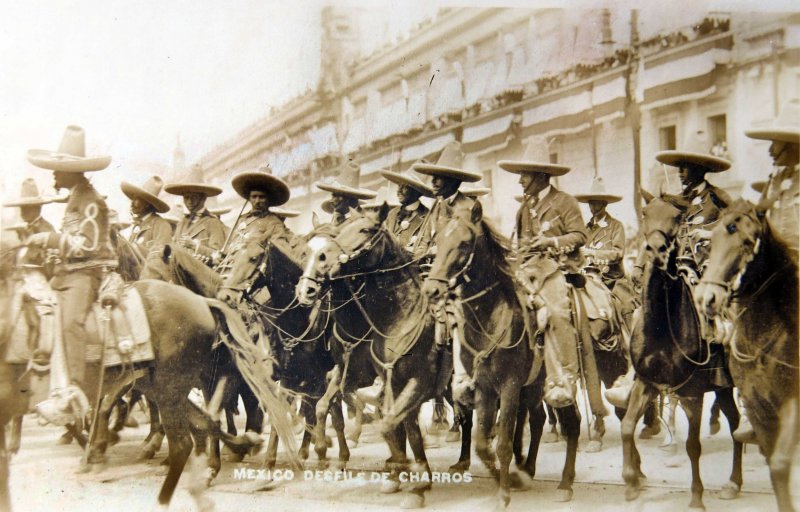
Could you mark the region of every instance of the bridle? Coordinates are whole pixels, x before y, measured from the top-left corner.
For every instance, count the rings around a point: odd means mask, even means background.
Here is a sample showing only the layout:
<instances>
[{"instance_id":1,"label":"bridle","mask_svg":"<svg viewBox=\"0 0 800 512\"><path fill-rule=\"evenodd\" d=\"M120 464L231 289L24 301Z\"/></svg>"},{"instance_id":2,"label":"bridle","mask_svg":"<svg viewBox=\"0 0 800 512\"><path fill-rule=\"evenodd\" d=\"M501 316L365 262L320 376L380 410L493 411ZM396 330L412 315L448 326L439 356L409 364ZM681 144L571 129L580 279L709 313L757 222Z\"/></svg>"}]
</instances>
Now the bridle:
<instances>
[{"instance_id":1,"label":"bridle","mask_svg":"<svg viewBox=\"0 0 800 512\"><path fill-rule=\"evenodd\" d=\"M468 274L473 263L478 241L478 234L472 230L478 228L457 217L455 217L449 222L456 222L457 225L463 225L473 235L472 240L472 246L465 262L463 266L449 278L441 276L435 275L431 272L426 279L447 284L450 288L454 288L458 285L460 281L469 282Z\"/></svg>"}]
</instances>

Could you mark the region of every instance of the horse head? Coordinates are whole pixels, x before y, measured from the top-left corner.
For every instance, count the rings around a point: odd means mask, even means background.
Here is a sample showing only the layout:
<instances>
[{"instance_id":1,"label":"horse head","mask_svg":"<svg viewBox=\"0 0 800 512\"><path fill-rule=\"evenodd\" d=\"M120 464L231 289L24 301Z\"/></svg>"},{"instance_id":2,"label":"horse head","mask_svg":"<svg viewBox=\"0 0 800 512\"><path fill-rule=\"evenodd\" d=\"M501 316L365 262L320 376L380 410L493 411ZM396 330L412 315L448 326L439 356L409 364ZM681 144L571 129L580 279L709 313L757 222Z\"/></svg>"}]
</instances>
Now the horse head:
<instances>
[{"instance_id":1,"label":"horse head","mask_svg":"<svg viewBox=\"0 0 800 512\"><path fill-rule=\"evenodd\" d=\"M482 208L479 202L475 202L468 217L462 213L455 212L442 231L437 232L434 239L436 252L429 274L423 285L423 291L431 299L440 299L448 289L455 286L459 278L465 275L469 270L475 254L478 241L482 233Z\"/></svg>"},{"instance_id":2,"label":"horse head","mask_svg":"<svg viewBox=\"0 0 800 512\"><path fill-rule=\"evenodd\" d=\"M336 279L343 275L368 273L380 268L384 253L383 247L388 238L388 232L382 225L388 213L388 205L384 205L376 211L361 214L353 213L350 221L342 225L339 233L332 237L318 234L310 239L307 245L307 257L305 270L296 289L296 295L301 304L310 304L318 297L325 282L331 279Z\"/></svg>"},{"instance_id":3,"label":"horse head","mask_svg":"<svg viewBox=\"0 0 800 512\"><path fill-rule=\"evenodd\" d=\"M677 231L685 211L685 206L682 199L674 196L663 195L659 197L653 197L643 208L642 232L645 240L645 249L655 266L663 270L667 267L670 255L675 247Z\"/></svg>"},{"instance_id":4,"label":"horse head","mask_svg":"<svg viewBox=\"0 0 800 512\"><path fill-rule=\"evenodd\" d=\"M708 259L708 263L704 276L694 291L694 299L697 309L711 316L716 315L729 300L731 296L741 285L742 278L749 265L759 253L768 225L763 217L763 213L747 200L738 200L728 208L712 232L711 239L711 248Z\"/></svg>"}]
</instances>

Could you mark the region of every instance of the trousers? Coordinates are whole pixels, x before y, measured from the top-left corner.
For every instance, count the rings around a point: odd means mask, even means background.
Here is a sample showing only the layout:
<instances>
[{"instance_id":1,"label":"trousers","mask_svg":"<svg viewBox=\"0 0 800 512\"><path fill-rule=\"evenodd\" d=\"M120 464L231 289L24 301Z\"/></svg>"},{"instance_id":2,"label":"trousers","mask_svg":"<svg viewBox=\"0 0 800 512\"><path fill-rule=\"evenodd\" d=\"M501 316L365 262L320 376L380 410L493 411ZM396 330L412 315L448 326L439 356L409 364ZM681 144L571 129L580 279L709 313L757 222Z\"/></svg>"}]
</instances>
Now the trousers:
<instances>
[{"instance_id":1,"label":"trousers","mask_svg":"<svg viewBox=\"0 0 800 512\"><path fill-rule=\"evenodd\" d=\"M87 338L85 327L85 322L93 304L96 300L102 277L102 269L84 269L67 272L58 272L51 281L51 287L56 292L61 313L63 338L70 380L79 387L84 388L86 371L86 355L85 350Z\"/></svg>"}]
</instances>

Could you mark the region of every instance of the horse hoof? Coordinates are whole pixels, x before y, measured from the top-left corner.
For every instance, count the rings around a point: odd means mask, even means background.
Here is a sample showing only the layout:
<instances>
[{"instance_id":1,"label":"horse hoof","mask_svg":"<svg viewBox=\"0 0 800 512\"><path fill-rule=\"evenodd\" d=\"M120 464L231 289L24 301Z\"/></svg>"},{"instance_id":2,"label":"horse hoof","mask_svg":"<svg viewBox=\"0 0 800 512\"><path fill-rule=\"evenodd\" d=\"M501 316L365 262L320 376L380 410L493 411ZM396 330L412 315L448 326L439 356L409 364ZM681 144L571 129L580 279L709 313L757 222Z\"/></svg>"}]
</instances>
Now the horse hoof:
<instances>
[{"instance_id":1,"label":"horse hoof","mask_svg":"<svg viewBox=\"0 0 800 512\"><path fill-rule=\"evenodd\" d=\"M733 482L729 482L724 485L720 491L719 498L723 500L729 500L738 499L740 492L740 486Z\"/></svg>"},{"instance_id":2,"label":"horse hoof","mask_svg":"<svg viewBox=\"0 0 800 512\"><path fill-rule=\"evenodd\" d=\"M449 443L459 442L461 438L460 432L458 431L448 431L445 437L445 441Z\"/></svg>"},{"instance_id":3,"label":"horse hoof","mask_svg":"<svg viewBox=\"0 0 800 512\"><path fill-rule=\"evenodd\" d=\"M169 470L169 466L163 465L159 465L156 469L155 474L158 476L165 476Z\"/></svg>"},{"instance_id":4,"label":"horse hoof","mask_svg":"<svg viewBox=\"0 0 800 512\"><path fill-rule=\"evenodd\" d=\"M69 432L65 432L65 433L61 435L56 444L60 446L63 445L68 445L72 443L74 438L74 436Z\"/></svg>"},{"instance_id":5,"label":"horse hoof","mask_svg":"<svg viewBox=\"0 0 800 512\"><path fill-rule=\"evenodd\" d=\"M691 502L689 506L689 510L696 511L704 511L705 507L703 503L702 502L696 503L698 502Z\"/></svg>"},{"instance_id":6,"label":"horse hoof","mask_svg":"<svg viewBox=\"0 0 800 512\"><path fill-rule=\"evenodd\" d=\"M415 493L411 493L404 497L399 506L403 509L418 509L424 507L424 496L420 494Z\"/></svg>"},{"instance_id":7,"label":"horse hoof","mask_svg":"<svg viewBox=\"0 0 800 512\"><path fill-rule=\"evenodd\" d=\"M721 428L719 421L709 422L709 435L713 436L719 432Z\"/></svg>"},{"instance_id":8,"label":"horse hoof","mask_svg":"<svg viewBox=\"0 0 800 512\"><path fill-rule=\"evenodd\" d=\"M400 489L400 482L396 480L388 480L383 482L380 489L380 494L392 494L397 493Z\"/></svg>"},{"instance_id":9,"label":"horse hoof","mask_svg":"<svg viewBox=\"0 0 800 512\"><path fill-rule=\"evenodd\" d=\"M585 450L583 450L587 453L596 453L602 451L602 441L595 440L591 440L586 446Z\"/></svg>"},{"instance_id":10,"label":"horse hoof","mask_svg":"<svg viewBox=\"0 0 800 512\"><path fill-rule=\"evenodd\" d=\"M438 436L434 435L426 435L423 440L424 444L424 448L440 448L441 444Z\"/></svg>"},{"instance_id":11,"label":"horse hoof","mask_svg":"<svg viewBox=\"0 0 800 512\"><path fill-rule=\"evenodd\" d=\"M656 425L646 426L640 431L639 438L642 439L649 439L657 435L661 432L661 428L659 424L654 424Z\"/></svg>"},{"instance_id":12,"label":"horse hoof","mask_svg":"<svg viewBox=\"0 0 800 512\"><path fill-rule=\"evenodd\" d=\"M139 455L139 460L143 461L146 460L150 460L154 458L156 452L152 449L141 449Z\"/></svg>"},{"instance_id":13,"label":"horse hoof","mask_svg":"<svg viewBox=\"0 0 800 512\"><path fill-rule=\"evenodd\" d=\"M625 501L631 501L635 500L640 496L641 490L641 486L630 486L630 485L626 487L625 494Z\"/></svg>"},{"instance_id":14,"label":"horse hoof","mask_svg":"<svg viewBox=\"0 0 800 512\"><path fill-rule=\"evenodd\" d=\"M319 460L317 464L317 469L320 470L325 470L329 468L330 464L328 460Z\"/></svg>"},{"instance_id":15,"label":"horse hoof","mask_svg":"<svg viewBox=\"0 0 800 512\"><path fill-rule=\"evenodd\" d=\"M543 443L547 443L549 444L558 442L559 438L557 432L551 432L553 431L549 432L545 432L542 436L541 441Z\"/></svg>"},{"instance_id":16,"label":"horse hoof","mask_svg":"<svg viewBox=\"0 0 800 512\"><path fill-rule=\"evenodd\" d=\"M120 437L118 433L114 431L109 431L108 434L108 442L109 446L113 446L119 443L120 441Z\"/></svg>"},{"instance_id":17,"label":"horse hoof","mask_svg":"<svg viewBox=\"0 0 800 512\"><path fill-rule=\"evenodd\" d=\"M325 440L326 444L328 448L332 448L333 446L333 441L331 437L326 435ZM357 443L357 438L356 441Z\"/></svg>"},{"instance_id":18,"label":"horse hoof","mask_svg":"<svg viewBox=\"0 0 800 512\"><path fill-rule=\"evenodd\" d=\"M532 489L532 481L527 473L522 473L515 471L509 473L509 480L511 489L515 491L526 491Z\"/></svg>"},{"instance_id":19,"label":"horse hoof","mask_svg":"<svg viewBox=\"0 0 800 512\"><path fill-rule=\"evenodd\" d=\"M83 460L81 460L78 467L75 472L77 474L86 474L90 472L91 470L91 464Z\"/></svg>"},{"instance_id":20,"label":"horse hoof","mask_svg":"<svg viewBox=\"0 0 800 512\"><path fill-rule=\"evenodd\" d=\"M574 494L572 489L557 489L556 496L554 501L559 502L568 502L572 500Z\"/></svg>"},{"instance_id":21,"label":"horse hoof","mask_svg":"<svg viewBox=\"0 0 800 512\"><path fill-rule=\"evenodd\" d=\"M230 462L239 463L243 461L245 457L245 453L242 453L231 451L228 456L228 461Z\"/></svg>"},{"instance_id":22,"label":"horse hoof","mask_svg":"<svg viewBox=\"0 0 800 512\"><path fill-rule=\"evenodd\" d=\"M309 450L306 448L301 448L298 452L298 457L302 460L307 460L309 456Z\"/></svg>"},{"instance_id":23,"label":"horse hoof","mask_svg":"<svg viewBox=\"0 0 800 512\"><path fill-rule=\"evenodd\" d=\"M466 460L461 460L454 464L449 467L449 472L464 472L468 470L470 466L470 460L468 459Z\"/></svg>"}]
</instances>

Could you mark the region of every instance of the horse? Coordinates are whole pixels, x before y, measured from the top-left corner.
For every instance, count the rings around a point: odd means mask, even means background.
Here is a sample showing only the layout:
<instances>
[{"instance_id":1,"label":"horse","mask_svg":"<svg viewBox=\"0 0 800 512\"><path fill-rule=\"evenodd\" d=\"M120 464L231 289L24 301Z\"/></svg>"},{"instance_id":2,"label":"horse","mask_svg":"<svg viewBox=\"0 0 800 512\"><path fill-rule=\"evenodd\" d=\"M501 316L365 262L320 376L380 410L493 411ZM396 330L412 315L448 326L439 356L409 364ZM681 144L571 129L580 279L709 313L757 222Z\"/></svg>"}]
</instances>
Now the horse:
<instances>
[{"instance_id":1,"label":"horse","mask_svg":"<svg viewBox=\"0 0 800 512\"><path fill-rule=\"evenodd\" d=\"M391 451L390 463L394 469L406 462L406 438L414 454L416 471L430 477L431 471L428 464L418 418L422 404L443 391L451 369L446 363L449 356L445 347L436 343L434 320L428 313L428 303L421 290L422 284L419 265L382 223L389 212L385 203L377 212L354 213L350 221L341 226L335 238L321 237L312 238L308 245L312 250L296 293L299 301L309 304L328 289L332 296L332 304L340 304L334 312L335 329L345 329L356 332L354 343L369 354L367 358L357 358L354 352L345 364L375 364L384 382L384 402L381 432ZM424 492L430 488L430 479L411 486L401 505L405 508L424 507ZM347 376L354 371L345 367L342 371L344 383L352 382ZM354 320L360 324L354 330Z\"/></svg>"},{"instance_id":2,"label":"horse","mask_svg":"<svg viewBox=\"0 0 800 512\"><path fill-rule=\"evenodd\" d=\"M10 339L14 326L13 309L12 304L15 282L13 275L16 249L5 240L0 240L2 244L0 251L0 511L11 511L11 501L9 489L9 466L11 451L7 445L6 436L6 425L14 418L20 417L27 411L31 392L29 385L30 379L25 364L12 364L7 362L6 357L10 344Z\"/></svg>"},{"instance_id":3,"label":"horse","mask_svg":"<svg viewBox=\"0 0 800 512\"><path fill-rule=\"evenodd\" d=\"M790 493L790 474L793 453L798 440L798 261L784 243L775 236L762 210L741 199L729 207L712 233L708 268L694 293L697 307L713 318L727 308L735 326L728 346L730 371L746 407L746 412L754 429L761 450L767 459L779 511L794 511Z\"/></svg>"},{"instance_id":4,"label":"horse","mask_svg":"<svg viewBox=\"0 0 800 512\"><path fill-rule=\"evenodd\" d=\"M498 508L505 509L510 501L512 442L515 430L524 427L516 421L521 405L529 414L531 445L522 469L531 476L535 475L535 464L545 418L542 402L544 391L544 373L541 354L529 321L529 312L519 291L509 260L508 241L484 220L481 205L476 202L468 216L455 215L435 237L436 253L433 264L423 289L432 301L443 300L451 285L460 285L460 301L463 308L463 337L459 333L460 343L454 343L454 366L461 364L473 389L478 421L476 452L498 483ZM580 415L575 405L558 409L563 432L567 440L567 453L557 496L558 501L568 501L572 498L576 456L580 427ZM499 409L499 415L496 454L490 449L490 433ZM462 345L459 359L455 352L458 345Z\"/></svg>"},{"instance_id":5,"label":"horse","mask_svg":"<svg viewBox=\"0 0 800 512\"><path fill-rule=\"evenodd\" d=\"M633 329L630 350L631 359L636 375L621 429L623 449L623 478L626 484L625 496L627 500L637 499L643 484L640 457L635 445L634 436L635 427L648 404L662 389L676 393L689 421L686 450L691 462L692 481L690 507L703 509L703 486L699 471L701 447L699 438L702 415L703 394L709 391L715 391L732 433L738 426L740 417L733 395L733 388L724 365L721 345L708 343L701 338L700 322L688 285L678 272L676 234L686 206L680 198L664 196L651 199L644 208L642 229L646 242L646 261L643 274L642 311ZM729 480L722 489L720 498L732 499L738 496L742 483L742 444L734 439L733 465Z\"/></svg>"},{"instance_id":6,"label":"horse","mask_svg":"<svg viewBox=\"0 0 800 512\"><path fill-rule=\"evenodd\" d=\"M266 289L272 299L259 308L258 314L272 333L270 341L279 361L278 377L281 381L281 386L292 394L302 398L301 409L307 427L304 433L299 455L306 460L312 436L311 429L315 426L323 435L315 437L315 450L322 461L327 447L327 439L324 434L327 415L330 411L339 446L339 459L343 467L349 460L350 454L344 432L344 420L340 403L330 409L326 404L323 415L314 414L319 410L318 403L326 388L326 374L333 366L333 360L327 348L330 315L322 301L313 307L306 307L295 300L294 287L302 272L302 266L287 244L274 240L263 243L249 239L236 258L220 291L228 301L252 302L258 290ZM267 466L274 466L277 448L271 437L267 459Z\"/></svg>"},{"instance_id":7,"label":"horse","mask_svg":"<svg viewBox=\"0 0 800 512\"><path fill-rule=\"evenodd\" d=\"M130 285L141 297L148 323L155 356L155 360L132 364L134 368L114 367L106 369L102 396L114 397L135 380L136 387L159 403L162 423L167 437L169 449L169 467L158 497L160 505L168 505L192 448L192 437L197 455L205 455L207 434L215 435L235 448L250 448L254 445L250 438L236 438L222 432L212 418L216 411L202 411L188 399L188 395L193 388L209 389L211 382L218 382L223 386L235 366L258 396L262 408L270 410L273 427L291 447L294 442L287 408L271 378L270 356L266 350L253 344L241 317L219 300L201 297L182 287L155 280L141 280ZM88 463L99 463L104 460L108 414L115 403L103 399L95 428L97 435L88 454ZM208 504L198 492L208 482L204 474L201 481L190 488L201 509L206 509ZM297 458L290 454L292 464L299 468ZM217 339L222 342L220 347L214 346Z\"/></svg>"}]
</instances>

